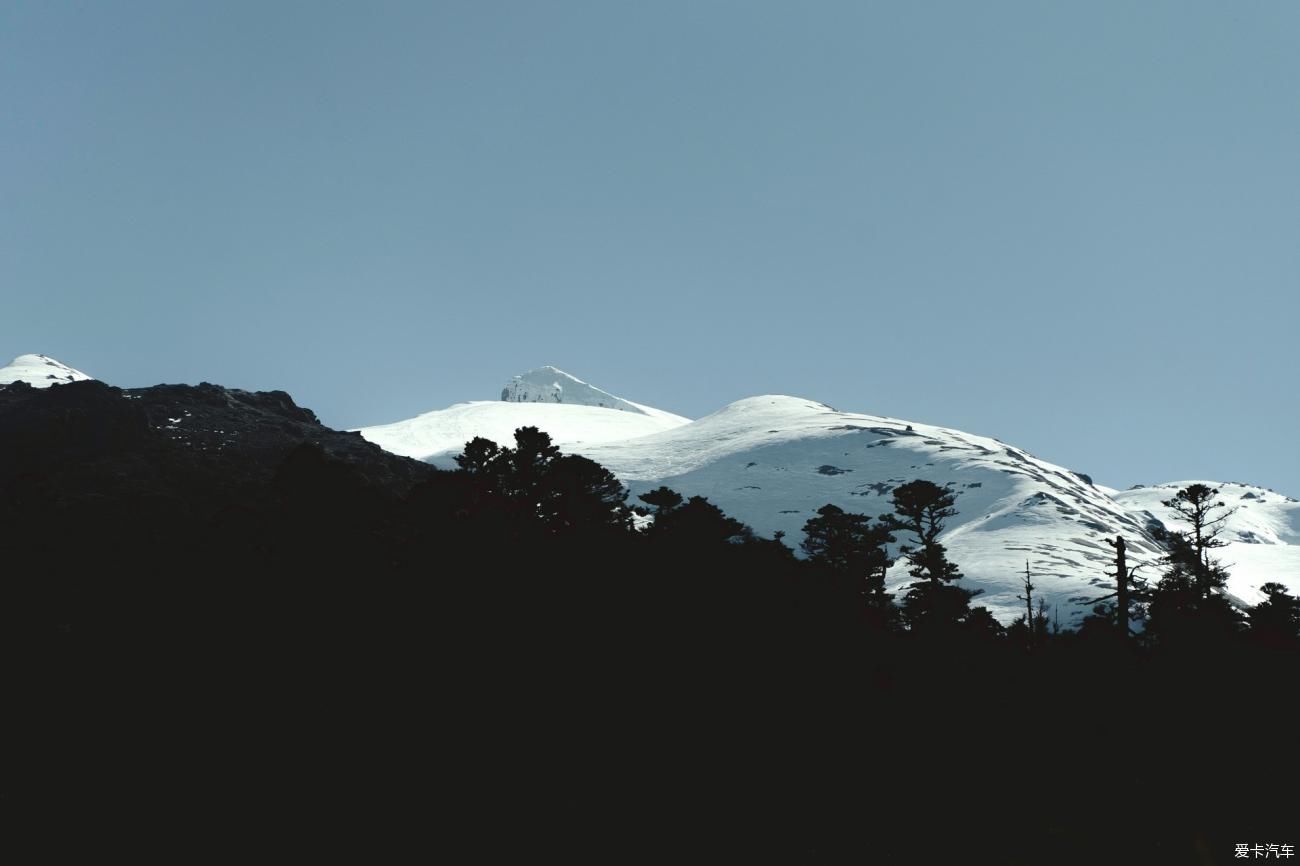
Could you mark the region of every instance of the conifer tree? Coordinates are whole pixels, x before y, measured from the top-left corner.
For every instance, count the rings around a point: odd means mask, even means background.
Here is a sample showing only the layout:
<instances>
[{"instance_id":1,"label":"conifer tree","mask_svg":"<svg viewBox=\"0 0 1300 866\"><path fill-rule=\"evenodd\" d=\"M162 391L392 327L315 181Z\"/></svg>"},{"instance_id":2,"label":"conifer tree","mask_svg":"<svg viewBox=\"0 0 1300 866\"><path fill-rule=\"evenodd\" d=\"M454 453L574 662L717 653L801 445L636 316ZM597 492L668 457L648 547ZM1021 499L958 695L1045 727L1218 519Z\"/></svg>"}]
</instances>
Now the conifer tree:
<instances>
[{"instance_id":1,"label":"conifer tree","mask_svg":"<svg viewBox=\"0 0 1300 866\"><path fill-rule=\"evenodd\" d=\"M894 514L881 516L881 524L891 531L912 533L916 543L902 546L899 551L910 560L909 574L916 579L904 597L903 606L904 614L914 631L953 626L970 612L969 601L975 593L950 584L962 576L957 566L948 560L945 547L938 539L944 528L944 520L956 514L954 493L927 480L917 479L893 490Z\"/></svg>"},{"instance_id":2,"label":"conifer tree","mask_svg":"<svg viewBox=\"0 0 1300 866\"><path fill-rule=\"evenodd\" d=\"M889 529L881 523L872 525L870 516L844 511L831 503L818 509L817 516L804 524L805 539L800 545L810 561L851 582L854 591L862 597L869 608L885 611L891 607L892 595L885 592L886 572L893 562L888 555L886 545L895 540Z\"/></svg>"},{"instance_id":3,"label":"conifer tree","mask_svg":"<svg viewBox=\"0 0 1300 866\"><path fill-rule=\"evenodd\" d=\"M892 496L894 514L883 515L880 522L891 531L909 532L916 536L918 546L904 545L899 549L911 562L909 573L919 580L925 580L937 587L943 582L950 582L961 577L957 566L947 560L945 547L937 540L944 528L944 520L957 514L953 492L926 480L919 479L897 487Z\"/></svg>"},{"instance_id":4,"label":"conifer tree","mask_svg":"<svg viewBox=\"0 0 1300 866\"><path fill-rule=\"evenodd\" d=\"M887 527L882 524L871 525L871 517L862 514L846 512L831 503L817 510L818 516L807 521L804 526L805 538L800 545L811 561L824 565L837 571L861 576L872 586L883 592L885 573L892 563L884 547L895 540Z\"/></svg>"},{"instance_id":5,"label":"conifer tree","mask_svg":"<svg viewBox=\"0 0 1300 866\"><path fill-rule=\"evenodd\" d=\"M515 520L540 525L553 532L600 526L623 528L630 526L630 511L625 504L627 491L611 472L592 460L578 455L563 455L547 433L535 427L521 427L515 431L515 448L503 447L482 437L476 437L468 442L455 462L487 499L505 503L505 512Z\"/></svg>"},{"instance_id":6,"label":"conifer tree","mask_svg":"<svg viewBox=\"0 0 1300 866\"><path fill-rule=\"evenodd\" d=\"M1267 646L1279 649L1293 649L1300 645L1300 600L1288 593L1284 585L1270 581L1259 588L1266 598L1253 608L1248 615L1252 638Z\"/></svg>"},{"instance_id":7,"label":"conifer tree","mask_svg":"<svg viewBox=\"0 0 1300 866\"><path fill-rule=\"evenodd\" d=\"M1220 538L1225 522L1237 509L1228 509L1222 500L1215 500L1218 491L1204 484L1196 483L1179 490L1175 496L1161 502L1190 524L1190 529L1181 533L1183 544L1173 544L1170 555L1181 557L1181 562L1175 564L1188 568L1194 588L1202 598L1208 598L1214 590L1223 588L1226 582L1226 572L1219 563L1211 558L1210 551L1226 546L1227 542Z\"/></svg>"},{"instance_id":8,"label":"conifer tree","mask_svg":"<svg viewBox=\"0 0 1300 866\"><path fill-rule=\"evenodd\" d=\"M683 499L680 494L665 486L661 486L656 489L640 495L639 499L647 504L655 507L657 516L663 516L682 505Z\"/></svg>"},{"instance_id":9,"label":"conifer tree","mask_svg":"<svg viewBox=\"0 0 1300 866\"><path fill-rule=\"evenodd\" d=\"M1166 570L1151 594L1145 638L1159 643L1179 644L1185 647L1206 646L1240 630L1243 618L1223 594L1227 579L1227 571L1209 552L1227 545L1220 537L1224 521L1233 513L1232 509L1217 514L1225 505L1214 498L1217 492L1202 484L1193 484L1178 491L1177 496L1163 502L1191 525L1187 531L1159 530L1153 533L1164 547Z\"/></svg>"}]
</instances>

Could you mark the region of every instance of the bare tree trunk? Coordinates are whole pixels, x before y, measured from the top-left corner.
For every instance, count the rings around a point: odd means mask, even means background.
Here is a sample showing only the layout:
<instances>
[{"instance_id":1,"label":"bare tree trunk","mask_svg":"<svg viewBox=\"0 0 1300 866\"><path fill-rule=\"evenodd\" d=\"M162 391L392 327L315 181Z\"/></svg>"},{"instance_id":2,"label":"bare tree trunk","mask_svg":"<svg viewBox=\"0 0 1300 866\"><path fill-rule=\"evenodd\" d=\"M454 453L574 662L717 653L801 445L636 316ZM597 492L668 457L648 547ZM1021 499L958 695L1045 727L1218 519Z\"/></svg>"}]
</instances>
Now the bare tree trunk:
<instances>
[{"instance_id":1,"label":"bare tree trunk","mask_svg":"<svg viewBox=\"0 0 1300 866\"><path fill-rule=\"evenodd\" d=\"M1026 601L1027 611L1025 621L1027 636L1027 642L1028 646L1032 647L1034 642L1035 628L1032 595L1033 586L1030 580L1030 569L1028 560L1026 560L1025 578L1024 579L1025 595L1017 597Z\"/></svg>"},{"instance_id":2,"label":"bare tree trunk","mask_svg":"<svg viewBox=\"0 0 1300 866\"><path fill-rule=\"evenodd\" d=\"M1117 607L1117 623L1121 635L1127 638L1129 626L1129 593L1128 580L1129 574L1126 559L1126 544L1122 536L1118 536L1112 544L1116 551Z\"/></svg>"}]
</instances>

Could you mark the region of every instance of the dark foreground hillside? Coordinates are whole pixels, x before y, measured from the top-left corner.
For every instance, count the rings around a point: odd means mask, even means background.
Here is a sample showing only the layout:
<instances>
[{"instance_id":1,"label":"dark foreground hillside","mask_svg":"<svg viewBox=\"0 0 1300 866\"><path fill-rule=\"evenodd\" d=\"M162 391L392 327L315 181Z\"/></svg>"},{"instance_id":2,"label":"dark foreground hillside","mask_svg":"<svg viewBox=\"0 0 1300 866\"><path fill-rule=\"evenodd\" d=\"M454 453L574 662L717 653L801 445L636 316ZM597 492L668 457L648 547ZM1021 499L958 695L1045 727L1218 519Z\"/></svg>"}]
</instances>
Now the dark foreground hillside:
<instances>
[{"instance_id":1,"label":"dark foreground hillside","mask_svg":"<svg viewBox=\"0 0 1300 866\"><path fill-rule=\"evenodd\" d=\"M780 542L753 538L706 503L692 502L638 533L601 467L521 438L505 456L484 449L455 474L389 455L352 434L327 430L286 395L173 385L130 391L86 381L47 389L0 387L0 543L11 771L3 779L4 809L23 827L39 829L50 860L90 841L147 859L190 859L223 849L304 859L324 854L380 862L412 855L442 861L885 863L1230 863L1237 843L1300 844L1296 803L1295 646L1237 635L1148 647L1103 631L1045 638L1031 648L995 630L922 635L873 620L853 582L799 560ZM113 837L85 837L101 821L114 826Z\"/></svg>"}]
</instances>

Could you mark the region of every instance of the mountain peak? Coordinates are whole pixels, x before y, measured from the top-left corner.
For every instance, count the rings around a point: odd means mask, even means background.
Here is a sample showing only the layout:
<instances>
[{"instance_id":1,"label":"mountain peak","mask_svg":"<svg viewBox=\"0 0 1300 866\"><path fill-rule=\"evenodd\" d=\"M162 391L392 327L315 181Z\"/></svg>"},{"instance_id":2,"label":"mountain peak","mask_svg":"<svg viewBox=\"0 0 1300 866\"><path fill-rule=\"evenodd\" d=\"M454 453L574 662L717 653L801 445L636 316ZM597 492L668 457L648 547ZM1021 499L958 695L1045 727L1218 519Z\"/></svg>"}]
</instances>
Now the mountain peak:
<instances>
[{"instance_id":1,"label":"mountain peak","mask_svg":"<svg viewBox=\"0 0 1300 866\"><path fill-rule=\"evenodd\" d=\"M546 365L515 376L502 390L501 400L506 402L529 403L552 403L600 407L639 414L650 414L642 407L597 388L555 367Z\"/></svg>"},{"instance_id":2,"label":"mountain peak","mask_svg":"<svg viewBox=\"0 0 1300 866\"><path fill-rule=\"evenodd\" d=\"M34 387L43 388L51 385L82 380L88 380L94 378L86 374L45 355L37 354L24 354L16 357L7 365L0 369L0 387L22 381Z\"/></svg>"}]
</instances>

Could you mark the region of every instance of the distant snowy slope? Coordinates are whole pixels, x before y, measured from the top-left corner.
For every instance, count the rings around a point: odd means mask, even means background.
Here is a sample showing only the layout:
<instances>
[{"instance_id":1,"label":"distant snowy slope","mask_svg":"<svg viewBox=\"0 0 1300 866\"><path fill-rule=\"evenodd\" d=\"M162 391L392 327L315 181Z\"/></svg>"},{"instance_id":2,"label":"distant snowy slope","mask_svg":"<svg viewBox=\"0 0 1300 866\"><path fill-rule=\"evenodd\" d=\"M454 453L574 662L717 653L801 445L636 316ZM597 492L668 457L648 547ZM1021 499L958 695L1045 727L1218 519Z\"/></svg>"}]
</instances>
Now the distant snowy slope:
<instances>
[{"instance_id":1,"label":"distant snowy slope","mask_svg":"<svg viewBox=\"0 0 1300 866\"><path fill-rule=\"evenodd\" d=\"M504 387L501 396L502 401L520 403L547 403L598 407L665 418L684 423L689 420L651 407L641 405L610 394L552 366L544 366L516 376Z\"/></svg>"},{"instance_id":2,"label":"distant snowy slope","mask_svg":"<svg viewBox=\"0 0 1300 866\"><path fill-rule=\"evenodd\" d=\"M669 429L679 423L666 418L580 405L526 403L522 404L491 401L475 401L456 405L392 424L360 428L363 437L390 452L427 461L443 468L455 468L454 459L470 439L480 435L503 445L513 445L515 429L525 426L535 426L551 435L552 440L566 451L585 453L586 448L596 443L634 438Z\"/></svg>"},{"instance_id":3,"label":"distant snowy slope","mask_svg":"<svg viewBox=\"0 0 1300 866\"><path fill-rule=\"evenodd\" d=\"M1300 501L1264 488L1237 483L1205 481L1182 481L1150 486L1140 486L1113 494L1113 498L1141 521L1158 521L1170 530L1186 531L1190 526L1162 502L1175 497L1179 490L1195 483L1204 484L1219 491L1217 499L1236 511L1224 522L1221 538L1229 544L1213 553L1229 571L1228 591L1245 604L1252 605L1263 599L1258 586L1271 581L1282 583L1294 594L1300 594Z\"/></svg>"},{"instance_id":4,"label":"distant snowy slope","mask_svg":"<svg viewBox=\"0 0 1300 866\"><path fill-rule=\"evenodd\" d=\"M963 586L985 590L979 601L1005 622L1023 611L1021 580L1027 559L1037 587L1066 624L1076 622L1091 609L1084 601L1109 593L1113 585L1104 573L1113 557L1104 539L1124 534L1136 556L1154 556L1157 550L1143 523L1080 475L990 438L890 418L843 412L816 402L788 396L765 396L741 400L693 423L633 440L596 443L580 452L608 467L638 494L663 483L685 495L702 495L764 535L783 530L792 545L802 540L802 525L829 501L849 511L877 515L891 510L891 490L918 477L951 487L957 494L955 515L942 539L966 576ZM902 562L889 575L892 588L910 582Z\"/></svg>"},{"instance_id":5,"label":"distant snowy slope","mask_svg":"<svg viewBox=\"0 0 1300 866\"><path fill-rule=\"evenodd\" d=\"M34 387L47 387L54 384L91 379L92 377L45 355L35 354L25 354L15 358L7 365L0 369L0 387L20 381L26 382Z\"/></svg>"},{"instance_id":6,"label":"distant snowy slope","mask_svg":"<svg viewBox=\"0 0 1300 866\"><path fill-rule=\"evenodd\" d=\"M629 439L667 430L689 423L689 419L616 397L553 367L543 367L513 378L504 388L501 401L478 401L463 403L390 424L359 428L363 437L393 453L424 460L444 468L455 468L454 460L467 441L479 435L504 445L513 444L515 429L532 425L550 434L553 441L568 451L580 452L595 443Z\"/></svg>"}]
</instances>

